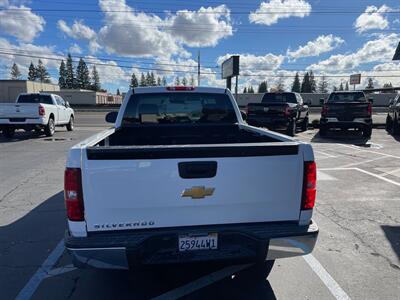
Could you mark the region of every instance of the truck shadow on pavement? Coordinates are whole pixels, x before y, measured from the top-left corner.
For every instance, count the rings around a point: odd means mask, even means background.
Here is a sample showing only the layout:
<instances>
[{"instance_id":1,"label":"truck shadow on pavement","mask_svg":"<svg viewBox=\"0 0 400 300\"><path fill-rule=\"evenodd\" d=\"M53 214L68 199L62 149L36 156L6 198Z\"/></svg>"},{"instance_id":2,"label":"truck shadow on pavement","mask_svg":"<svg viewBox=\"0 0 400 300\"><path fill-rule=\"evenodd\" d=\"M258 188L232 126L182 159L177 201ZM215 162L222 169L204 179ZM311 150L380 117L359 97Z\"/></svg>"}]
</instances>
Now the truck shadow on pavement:
<instances>
[{"instance_id":1,"label":"truck shadow on pavement","mask_svg":"<svg viewBox=\"0 0 400 300\"><path fill-rule=\"evenodd\" d=\"M31 132L27 132L22 130L17 130L12 138L6 138L1 132L0 137L0 143L10 143L22 141L32 139L41 137L45 137L44 133L38 133L33 131Z\"/></svg>"},{"instance_id":2,"label":"truck shadow on pavement","mask_svg":"<svg viewBox=\"0 0 400 300\"><path fill-rule=\"evenodd\" d=\"M329 131L326 136L322 137L320 135L318 131L313 137L312 136L311 142L316 143L337 143L353 145L361 146L366 145L368 144L369 138L367 138L363 137L361 133L355 131L351 131L349 130L347 131Z\"/></svg>"},{"instance_id":3,"label":"truck shadow on pavement","mask_svg":"<svg viewBox=\"0 0 400 300\"><path fill-rule=\"evenodd\" d=\"M394 252L395 252L399 260L400 260L400 226L396 226L382 225L381 227L385 234L387 239L390 243ZM398 269L400 269L400 266L397 266Z\"/></svg>"}]
</instances>

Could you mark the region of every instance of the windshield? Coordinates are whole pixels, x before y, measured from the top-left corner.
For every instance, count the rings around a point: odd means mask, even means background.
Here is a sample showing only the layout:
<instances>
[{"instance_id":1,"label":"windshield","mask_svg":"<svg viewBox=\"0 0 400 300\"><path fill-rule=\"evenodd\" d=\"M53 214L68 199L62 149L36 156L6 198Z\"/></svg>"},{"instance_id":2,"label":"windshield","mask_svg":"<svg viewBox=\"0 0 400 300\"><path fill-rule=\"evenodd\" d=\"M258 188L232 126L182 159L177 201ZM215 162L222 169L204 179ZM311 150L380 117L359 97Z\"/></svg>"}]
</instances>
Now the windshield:
<instances>
[{"instance_id":1,"label":"windshield","mask_svg":"<svg viewBox=\"0 0 400 300\"><path fill-rule=\"evenodd\" d=\"M158 124L195 123L236 123L237 120L234 109L228 95L224 94L198 93L163 93L133 94L130 99L125 110L122 126L136 123L147 124L151 123Z\"/></svg>"},{"instance_id":2,"label":"windshield","mask_svg":"<svg viewBox=\"0 0 400 300\"><path fill-rule=\"evenodd\" d=\"M342 102L366 102L366 99L364 93L360 92L350 93L346 92L348 93L331 93L328 100L329 103Z\"/></svg>"},{"instance_id":3,"label":"windshield","mask_svg":"<svg viewBox=\"0 0 400 300\"><path fill-rule=\"evenodd\" d=\"M263 96L262 100L262 103L297 103L296 97L294 93L267 93Z\"/></svg>"},{"instance_id":4,"label":"windshield","mask_svg":"<svg viewBox=\"0 0 400 300\"><path fill-rule=\"evenodd\" d=\"M18 98L17 103L38 103L49 104L53 104L53 102L51 96L47 95L34 94L30 94L28 95L20 95Z\"/></svg>"}]
</instances>

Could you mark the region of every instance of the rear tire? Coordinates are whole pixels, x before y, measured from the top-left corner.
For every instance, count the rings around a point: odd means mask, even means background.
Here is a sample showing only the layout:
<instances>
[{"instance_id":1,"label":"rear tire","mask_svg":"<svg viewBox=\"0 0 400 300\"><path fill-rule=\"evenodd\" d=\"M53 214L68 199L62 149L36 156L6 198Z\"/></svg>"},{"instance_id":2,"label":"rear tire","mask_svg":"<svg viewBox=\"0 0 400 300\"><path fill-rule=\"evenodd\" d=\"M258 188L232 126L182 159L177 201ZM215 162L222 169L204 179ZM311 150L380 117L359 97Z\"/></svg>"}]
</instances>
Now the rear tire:
<instances>
[{"instance_id":1,"label":"rear tire","mask_svg":"<svg viewBox=\"0 0 400 300\"><path fill-rule=\"evenodd\" d=\"M275 260L268 260L263 262L254 264L248 268L241 271L237 274L238 279L239 278L248 279L253 281L256 280L264 280L268 277L271 272L275 262Z\"/></svg>"},{"instance_id":2,"label":"rear tire","mask_svg":"<svg viewBox=\"0 0 400 300\"><path fill-rule=\"evenodd\" d=\"M55 125L54 120L53 118L49 118L48 124L46 125L44 129L45 135L49 137L54 135L55 131Z\"/></svg>"},{"instance_id":3,"label":"rear tire","mask_svg":"<svg viewBox=\"0 0 400 300\"><path fill-rule=\"evenodd\" d=\"M13 137L15 133L15 128L7 127L3 129L3 134L6 138L10 139L13 138Z\"/></svg>"},{"instance_id":4,"label":"rear tire","mask_svg":"<svg viewBox=\"0 0 400 300\"><path fill-rule=\"evenodd\" d=\"M392 124L393 124L390 116L388 115L386 119L385 126L385 130L389 133L390 133Z\"/></svg>"},{"instance_id":5,"label":"rear tire","mask_svg":"<svg viewBox=\"0 0 400 300\"><path fill-rule=\"evenodd\" d=\"M319 134L321 137L325 137L327 134L327 130L328 130L326 126L320 124L319 133Z\"/></svg>"},{"instance_id":6,"label":"rear tire","mask_svg":"<svg viewBox=\"0 0 400 300\"><path fill-rule=\"evenodd\" d=\"M369 127L365 127L363 130L363 137L366 138L370 138L372 134L372 126L367 126Z\"/></svg>"},{"instance_id":7,"label":"rear tire","mask_svg":"<svg viewBox=\"0 0 400 300\"><path fill-rule=\"evenodd\" d=\"M74 129L74 118L75 117L71 116L69 122L66 126L67 131L73 131Z\"/></svg>"},{"instance_id":8,"label":"rear tire","mask_svg":"<svg viewBox=\"0 0 400 300\"><path fill-rule=\"evenodd\" d=\"M291 120L293 121L290 121L286 130L286 134L289 136L293 137L295 135L296 131L296 124L295 120Z\"/></svg>"},{"instance_id":9,"label":"rear tire","mask_svg":"<svg viewBox=\"0 0 400 300\"><path fill-rule=\"evenodd\" d=\"M391 134L394 135L398 135L400 133L400 129L399 122L397 118L396 118L392 121L391 128Z\"/></svg>"},{"instance_id":10,"label":"rear tire","mask_svg":"<svg viewBox=\"0 0 400 300\"><path fill-rule=\"evenodd\" d=\"M304 119L301 125L301 129L303 132L308 130L309 118L307 117L305 118Z\"/></svg>"}]
</instances>

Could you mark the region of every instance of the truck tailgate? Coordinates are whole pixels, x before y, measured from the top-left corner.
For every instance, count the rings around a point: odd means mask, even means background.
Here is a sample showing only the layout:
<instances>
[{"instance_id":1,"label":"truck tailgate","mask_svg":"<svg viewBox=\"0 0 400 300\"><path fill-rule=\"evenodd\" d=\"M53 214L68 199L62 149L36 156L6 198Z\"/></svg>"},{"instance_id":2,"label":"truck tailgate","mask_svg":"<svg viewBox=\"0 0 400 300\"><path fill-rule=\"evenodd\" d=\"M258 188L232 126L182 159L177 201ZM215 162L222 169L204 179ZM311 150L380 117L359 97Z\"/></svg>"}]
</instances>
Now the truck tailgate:
<instances>
[{"instance_id":1,"label":"truck tailgate","mask_svg":"<svg viewBox=\"0 0 400 300\"><path fill-rule=\"evenodd\" d=\"M351 102L342 103L338 102L339 103L328 103L327 117L336 117L340 121L352 121L356 118L363 118L369 116L368 109L369 103Z\"/></svg>"},{"instance_id":2,"label":"truck tailgate","mask_svg":"<svg viewBox=\"0 0 400 300\"><path fill-rule=\"evenodd\" d=\"M35 118L39 117L38 114L38 104L30 103L19 104L11 103L7 103L3 104L0 104L0 118L19 119L24 118L22 119L31 118Z\"/></svg>"},{"instance_id":3,"label":"truck tailgate","mask_svg":"<svg viewBox=\"0 0 400 300\"><path fill-rule=\"evenodd\" d=\"M209 146L154 147L145 149L141 147L98 147L88 148L83 154L82 169L85 216L88 231L118 230L199 225L243 223L283 221L294 221L299 219L302 190L303 158L297 145L265 145ZM189 167L189 175L180 169L179 164ZM196 164L204 167L196 170L189 166ZM215 166L215 174L210 170Z\"/></svg>"}]
</instances>

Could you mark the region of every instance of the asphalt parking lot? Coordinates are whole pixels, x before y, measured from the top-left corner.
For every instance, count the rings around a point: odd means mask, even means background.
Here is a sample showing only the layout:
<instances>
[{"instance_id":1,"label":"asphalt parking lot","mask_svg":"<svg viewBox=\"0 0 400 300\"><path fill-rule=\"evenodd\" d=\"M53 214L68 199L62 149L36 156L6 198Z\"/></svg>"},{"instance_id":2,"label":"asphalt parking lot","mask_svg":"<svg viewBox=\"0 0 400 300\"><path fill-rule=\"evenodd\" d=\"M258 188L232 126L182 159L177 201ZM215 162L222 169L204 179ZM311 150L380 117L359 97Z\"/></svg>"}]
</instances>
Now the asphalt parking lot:
<instances>
[{"instance_id":1,"label":"asphalt parking lot","mask_svg":"<svg viewBox=\"0 0 400 300\"><path fill-rule=\"evenodd\" d=\"M250 282L233 275L238 273L241 266L232 268L202 267L197 269L179 268L149 271L133 275L123 271L78 270L72 267L70 259L63 250L62 240L65 228L65 214L63 200L63 172L68 149L77 142L107 127L104 121L105 112L82 112L77 114L75 132L67 132L64 128L58 129L53 138L39 137L22 132L9 142L0 136L0 299L138 299L175 299L179 297L188 299L400 299L400 138L388 135L384 129L374 129L371 140L367 141L351 132L332 133L325 139L320 138L316 130L299 133L296 138L312 143L318 166L318 192L314 219L320 228L318 243L312 255L277 261L269 278L259 282Z\"/></svg>"}]
</instances>

